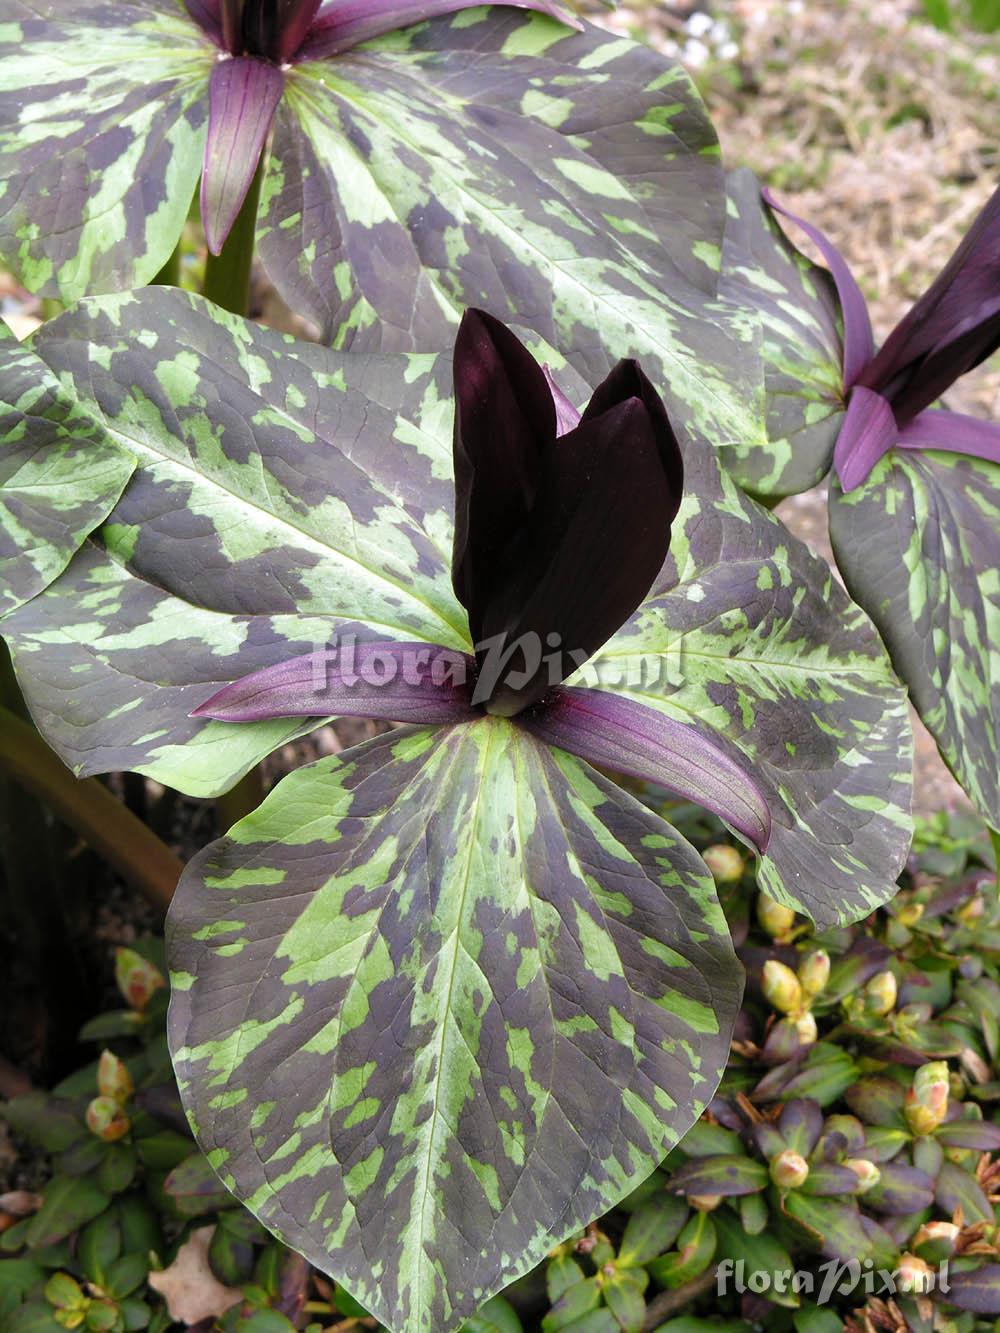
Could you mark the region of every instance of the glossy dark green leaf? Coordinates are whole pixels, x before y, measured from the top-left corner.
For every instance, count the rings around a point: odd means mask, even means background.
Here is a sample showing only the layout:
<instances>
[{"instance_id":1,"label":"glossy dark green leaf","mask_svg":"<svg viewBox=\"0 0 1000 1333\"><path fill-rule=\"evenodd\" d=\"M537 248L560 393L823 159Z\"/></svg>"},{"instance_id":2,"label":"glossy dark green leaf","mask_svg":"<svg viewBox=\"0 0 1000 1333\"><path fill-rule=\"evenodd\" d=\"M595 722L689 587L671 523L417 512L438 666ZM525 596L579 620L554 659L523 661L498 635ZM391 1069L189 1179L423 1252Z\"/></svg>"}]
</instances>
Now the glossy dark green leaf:
<instances>
[{"instance_id":1,"label":"glossy dark green leaf","mask_svg":"<svg viewBox=\"0 0 1000 1333\"><path fill-rule=\"evenodd\" d=\"M843 345L839 301L829 272L808 260L792 245L760 195L760 183L748 168L729 172L726 227L723 246L720 293L759 312L762 317L767 443L749 439L728 444L722 454L726 466L742 487L755 494L776 498L805 490L819 483L828 471L843 416Z\"/></svg>"},{"instance_id":2,"label":"glossy dark green leaf","mask_svg":"<svg viewBox=\"0 0 1000 1333\"><path fill-rule=\"evenodd\" d=\"M279 1236L337 1279L390 1328L457 1328L488 1295L537 1262L556 1242L633 1189L700 1112L724 1064L740 980L714 891L692 850L646 809L575 759L543 748L510 721L486 720L440 732L406 729L292 773L256 813L191 863L175 898L169 925L174 991L169 1021L175 1066L200 1142L224 1182Z\"/></svg>"},{"instance_id":3,"label":"glossy dark green leaf","mask_svg":"<svg viewBox=\"0 0 1000 1333\"><path fill-rule=\"evenodd\" d=\"M60 1152L88 1137L81 1110L70 1101L41 1092L31 1092L0 1104L0 1117L18 1133L50 1154Z\"/></svg>"},{"instance_id":4,"label":"glossy dark green leaf","mask_svg":"<svg viewBox=\"0 0 1000 1333\"><path fill-rule=\"evenodd\" d=\"M830 1198L825 1199L811 1198L795 1192L788 1192L783 1199L782 1206L784 1211L816 1249L829 1258L845 1262L864 1259L872 1247L863 1229L857 1203Z\"/></svg>"},{"instance_id":5,"label":"glossy dark green leaf","mask_svg":"<svg viewBox=\"0 0 1000 1333\"><path fill-rule=\"evenodd\" d=\"M771 1234L747 1235L736 1217L720 1208L712 1215L718 1239L716 1261L728 1259L735 1264L743 1264L746 1273L769 1273L771 1277L767 1298L782 1307L795 1308L800 1304L800 1295L790 1290L782 1290L788 1283L788 1279L775 1281L775 1275L787 1275L795 1271L795 1264L785 1247Z\"/></svg>"},{"instance_id":6,"label":"glossy dark green leaf","mask_svg":"<svg viewBox=\"0 0 1000 1333\"><path fill-rule=\"evenodd\" d=\"M830 494L830 532L838 564L853 597L873 618L922 718L948 764L984 818L1000 827L1000 683L993 660L1000 634L1000 465L941 451L895 451L880 461L864 484L846 495L833 483Z\"/></svg>"},{"instance_id":7,"label":"glossy dark green leaf","mask_svg":"<svg viewBox=\"0 0 1000 1333\"><path fill-rule=\"evenodd\" d=\"M717 1244L717 1235L712 1215L703 1211L696 1211L682 1230L677 1240L677 1246L674 1251L650 1262L647 1268L656 1281L669 1289L676 1289L704 1272L713 1259Z\"/></svg>"},{"instance_id":8,"label":"glossy dark green leaf","mask_svg":"<svg viewBox=\"0 0 1000 1333\"><path fill-rule=\"evenodd\" d=\"M89 1179L66 1176L54 1176L45 1187L42 1207L29 1219L24 1239L30 1250L53 1244L74 1232L102 1212L110 1202L110 1197Z\"/></svg>"},{"instance_id":9,"label":"glossy dark green leaf","mask_svg":"<svg viewBox=\"0 0 1000 1333\"><path fill-rule=\"evenodd\" d=\"M683 1200L664 1193L637 1209L630 1217L618 1248L617 1260L619 1264L629 1266L642 1265L671 1247L687 1218L688 1208Z\"/></svg>"}]
</instances>

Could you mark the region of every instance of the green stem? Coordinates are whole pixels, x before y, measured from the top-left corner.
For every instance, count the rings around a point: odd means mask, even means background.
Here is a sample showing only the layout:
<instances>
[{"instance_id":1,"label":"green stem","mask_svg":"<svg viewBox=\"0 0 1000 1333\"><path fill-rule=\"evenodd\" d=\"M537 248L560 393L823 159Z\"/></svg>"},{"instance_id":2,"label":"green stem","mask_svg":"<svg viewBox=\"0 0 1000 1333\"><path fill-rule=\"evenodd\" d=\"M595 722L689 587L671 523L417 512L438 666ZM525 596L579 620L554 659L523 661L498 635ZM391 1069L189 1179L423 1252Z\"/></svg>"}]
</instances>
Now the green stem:
<instances>
[{"instance_id":1,"label":"green stem","mask_svg":"<svg viewBox=\"0 0 1000 1333\"><path fill-rule=\"evenodd\" d=\"M159 271L152 280L151 285L160 285L176 287L181 287L180 274L180 255L181 243L179 239L177 244Z\"/></svg>"},{"instance_id":2,"label":"green stem","mask_svg":"<svg viewBox=\"0 0 1000 1333\"><path fill-rule=\"evenodd\" d=\"M220 832L224 832L259 806L265 795L262 773L259 766L252 769L230 790L216 798L216 812Z\"/></svg>"},{"instance_id":3,"label":"green stem","mask_svg":"<svg viewBox=\"0 0 1000 1333\"><path fill-rule=\"evenodd\" d=\"M119 873L157 907L164 910L169 903L183 867L178 856L95 779L77 779L52 752L29 723L16 716L9 708L0 707L0 763L20 785L42 800L60 820L73 829Z\"/></svg>"},{"instance_id":4,"label":"green stem","mask_svg":"<svg viewBox=\"0 0 1000 1333\"><path fill-rule=\"evenodd\" d=\"M264 153L261 158L244 202L219 255L208 254L206 261L203 292L204 296L221 307L238 315L246 315L249 307L250 277L253 257L258 206L264 167Z\"/></svg>"},{"instance_id":5,"label":"green stem","mask_svg":"<svg viewBox=\"0 0 1000 1333\"><path fill-rule=\"evenodd\" d=\"M990 842L994 853L998 887L1000 887L1000 832L989 827Z\"/></svg>"}]
</instances>

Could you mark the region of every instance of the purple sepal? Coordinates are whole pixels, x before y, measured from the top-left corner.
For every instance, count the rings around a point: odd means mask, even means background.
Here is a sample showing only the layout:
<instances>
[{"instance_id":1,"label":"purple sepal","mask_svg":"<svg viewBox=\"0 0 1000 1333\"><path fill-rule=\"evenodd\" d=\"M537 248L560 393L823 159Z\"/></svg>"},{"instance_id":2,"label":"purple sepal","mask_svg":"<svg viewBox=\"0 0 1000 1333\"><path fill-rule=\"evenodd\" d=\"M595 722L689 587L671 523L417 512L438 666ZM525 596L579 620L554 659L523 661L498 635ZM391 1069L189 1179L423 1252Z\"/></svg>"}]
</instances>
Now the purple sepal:
<instances>
[{"instance_id":1,"label":"purple sepal","mask_svg":"<svg viewBox=\"0 0 1000 1333\"><path fill-rule=\"evenodd\" d=\"M481 716L469 706L475 661L465 654L426 643L354 643L306 654L255 672L220 689L192 712L191 716L234 722L249 722L288 717L354 716L427 725L446 725L469 721Z\"/></svg>"},{"instance_id":2,"label":"purple sepal","mask_svg":"<svg viewBox=\"0 0 1000 1333\"><path fill-rule=\"evenodd\" d=\"M654 782L716 814L761 853L767 849L771 828L770 810L763 795L750 776L717 742L707 739L696 727L673 720L639 702L599 690L575 687L557 687L537 709L522 715L519 721L538 738L592 762L641 780Z\"/></svg>"},{"instance_id":3,"label":"purple sepal","mask_svg":"<svg viewBox=\"0 0 1000 1333\"><path fill-rule=\"evenodd\" d=\"M834 450L834 465L844 493L849 492L865 481L877 463L898 442L899 432L891 407L882 396L861 386L856 386L851 393L847 411Z\"/></svg>"},{"instance_id":4,"label":"purple sepal","mask_svg":"<svg viewBox=\"0 0 1000 1333\"><path fill-rule=\"evenodd\" d=\"M308 35L295 55L295 59L316 60L343 53L362 43L398 29L432 18L480 6L483 0L338 0L322 9L313 22ZM544 13L577 30L583 26L573 15L551 0L511 0L512 7L535 10Z\"/></svg>"},{"instance_id":5,"label":"purple sepal","mask_svg":"<svg viewBox=\"0 0 1000 1333\"><path fill-rule=\"evenodd\" d=\"M944 410L928 409L922 412L900 431L897 445L907 449L937 449L970 455L1000 464L1000 424L982 421L973 417Z\"/></svg>"},{"instance_id":6,"label":"purple sepal","mask_svg":"<svg viewBox=\"0 0 1000 1333\"><path fill-rule=\"evenodd\" d=\"M581 412L575 407L556 382L547 364L542 364L542 370L552 396L556 414L556 430L557 438L569 433L579 425L581 418Z\"/></svg>"},{"instance_id":7,"label":"purple sepal","mask_svg":"<svg viewBox=\"0 0 1000 1333\"><path fill-rule=\"evenodd\" d=\"M852 388L874 355L874 340L866 302L844 258L824 233L778 204L766 186L762 191L762 197L769 207L800 227L817 246L825 259L835 284L842 308L844 328L843 369L845 390Z\"/></svg>"},{"instance_id":8,"label":"purple sepal","mask_svg":"<svg viewBox=\"0 0 1000 1333\"><path fill-rule=\"evenodd\" d=\"M271 63L251 57L222 58L213 66L209 86L209 117L200 197L201 213L208 247L213 254L218 255L240 210L254 176L272 121L283 91L284 77L280 69Z\"/></svg>"}]
</instances>

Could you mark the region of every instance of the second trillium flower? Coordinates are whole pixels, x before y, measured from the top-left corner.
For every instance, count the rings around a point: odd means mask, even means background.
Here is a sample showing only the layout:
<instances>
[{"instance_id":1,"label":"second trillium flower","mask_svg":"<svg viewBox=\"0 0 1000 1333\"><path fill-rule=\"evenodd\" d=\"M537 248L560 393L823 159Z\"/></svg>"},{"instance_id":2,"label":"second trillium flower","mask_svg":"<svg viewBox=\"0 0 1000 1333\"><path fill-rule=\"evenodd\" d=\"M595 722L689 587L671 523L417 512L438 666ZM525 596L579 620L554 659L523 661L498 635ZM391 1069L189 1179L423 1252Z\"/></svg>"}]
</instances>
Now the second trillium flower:
<instances>
[{"instance_id":1,"label":"second trillium flower","mask_svg":"<svg viewBox=\"0 0 1000 1333\"><path fill-rule=\"evenodd\" d=\"M475 723L485 712L515 718L539 739L624 774L660 784L714 811L760 852L767 848L771 817L764 796L736 760L693 728L610 691L562 685L628 619L648 594L664 564L683 491L683 458L661 399L635 361L620 361L579 414L509 329L483 311L471 310L462 321L455 348L455 522L452 585L468 614L473 652L464 655L438 645L380 642L323 649L256 672L217 691L194 714L235 723L278 717L360 716L428 725Z\"/></svg>"}]
</instances>

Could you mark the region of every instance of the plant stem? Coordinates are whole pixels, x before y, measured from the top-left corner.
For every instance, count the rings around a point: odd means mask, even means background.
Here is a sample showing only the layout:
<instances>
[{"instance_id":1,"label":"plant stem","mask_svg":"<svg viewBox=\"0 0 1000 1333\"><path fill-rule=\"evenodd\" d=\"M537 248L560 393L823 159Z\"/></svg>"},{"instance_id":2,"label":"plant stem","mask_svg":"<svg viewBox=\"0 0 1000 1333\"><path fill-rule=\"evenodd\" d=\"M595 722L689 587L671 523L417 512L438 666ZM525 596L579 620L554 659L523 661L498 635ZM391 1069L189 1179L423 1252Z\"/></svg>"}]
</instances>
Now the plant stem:
<instances>
[{"instance_id":1,"label":"plant stem","mask_svg":"<svg viewBox=\"0 0 1000 1333\"><path fill-rule=\"evenodd\" d=\"M19 783L45 803L59 819L73 829L121 875L159 909L167 908L183 867L180 859L97 780L75 778L29 724L9 709L0 706L0 763Z\"/></svg>"},{"instance_id":2,"label":"plant stem","mask_svg":"<svg viewBox=\"0 0 1000 1333\"><path fill-rule=\"evenodd\" d=\"M249 305L250 279L254 248L258 206L266 154L262 153L261 158L246 197L219 255L208 254L206 261L203 292L204 296L221 307L238 315L247 315Z\"/></svg>"},{"instance_id":3,"label":"plant stem","mask_svg":"<svg viewBox=\"0 0 1000 1333\"><path fill-rule=\"evenodd\" d=\"M262 774L259 766L252 769L240 779L232 789L216 798L216 812L220 832L225 832L240 820L257 808L264 798L265 792Z\"/></svg>"},{"instance_id":4,"label":"plant stem","mask_svg":"<svg viewBox=\"0 0 1000 1333\"><path fill-rule=\"evenodd\" d=\"M179 239L177 244L159 271L152 280L151 285L159 285L181 287L180 276L180 255L181 243Z\"/></svg>"},{"instance_id":5,"label":"plant stem","mask_svg":"<svg viewBox=\"0 0 1000 1333\"><path fill-rule=\"evenodd\" d=\"M989 832L991 846L995 857L995 867L998 887L1000 887L1000 832L990 827Z\"/></svg>"},{"instance_id":6,"label":"plant stem","mask_svg":"<svg viewBox=\"0 0 1000 1333\"><path fill-rule=\"evenodd\" d=\"M716 1266L712 1265L705 1273L673 1290L662 1292L648 1304L643 1330L652 1330L657 1328L665 1318L683 1308L700 1296L711 1290L716 1281Z\"/></svg>"}]
</instances>

